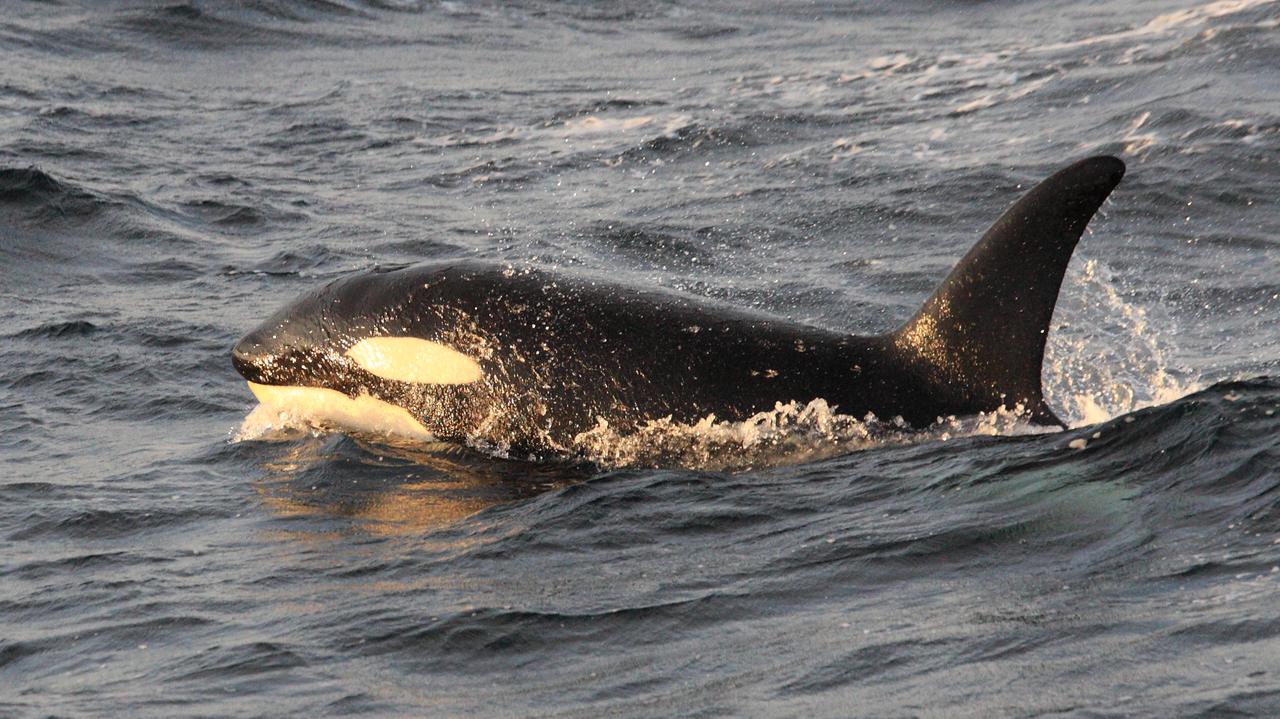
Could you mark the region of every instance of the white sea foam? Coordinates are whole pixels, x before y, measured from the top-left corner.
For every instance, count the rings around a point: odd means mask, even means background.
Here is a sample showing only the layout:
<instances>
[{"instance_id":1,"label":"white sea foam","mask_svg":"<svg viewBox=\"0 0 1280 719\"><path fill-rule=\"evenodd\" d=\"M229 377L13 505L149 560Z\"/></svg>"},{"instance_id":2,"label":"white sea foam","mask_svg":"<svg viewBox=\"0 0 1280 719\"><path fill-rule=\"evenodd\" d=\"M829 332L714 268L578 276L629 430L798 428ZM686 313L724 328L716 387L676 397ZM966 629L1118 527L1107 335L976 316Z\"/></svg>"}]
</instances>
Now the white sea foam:
<instances>
[{"instance_id":1,"label":"white sea foam","mask_svg":"<svg viewBox=\"0 0 1280 719\"><path fill-rule=\"evenodd\" d=\"M673 422L669 417L648 422L636 429L620 433L601 418L594 428L575 437L573 447L593 461L610 466L648 466L675 465L714 470L738 470L808 462L870 448L978 436L1034 434L1057 430L1030 423L1022 406L964 417L947 417L922 430L911 429L899 417L885 422L870 413L861 418L844 414L820 397L805 404L797 402L777 403L773 409L740 421L721 421L712 415L692 424Z\"/></svg>"},{"instance_id":2,"label":"white sea foam","mask_svg":"<svg viewBox=\"0 0 1280 719\"><path fill-rule=\"evenodd\" d=\"M601 417L595 427L576 436L573 441L574 448L595 462L611 466L677 465L707 469L737 469L810 460L844 453L890 441L904 433L901 424L880 422L870 415L862 419L837 413L824 399L816 399L806 404L797 402L777 403L773 409L739 422L721 421L712 414L693 424L676 423L670 417L649 421L634 430L619 431Z\"/></svg>"},{"instance_id":3,"label":"white sea foam","mask_svg":"<svg viewBox=\"0 0 1280 719\"><path fill-rule=\"evenodd\" d=\"M566 134L582 134L615 133L648 126L655 123L655 118L650 116L614 117L599 115L588 115L582 117L574 118L564 123L563 130Z\"/></svg>"},{"instance_id":4,"label":"white sea foam","mask_svg":"<svg viewBox=\"0 0 1280 719\"><path fill-rule=\"evenodd\" d=\"M288 440L321 433L323 430L315 426L302 414L283 408L257 404L245 417L231 437L231 443L268 440Z\"/></svg>"},{"instance_id":5,"label":"white sea foam","mask_svg":"<svg viewBox=\"0 0 1280 719\"><path fill-rule=\"evenodd\" d=\"M1235 14L1266 5L1273 4L1277 0L1220 0L1177 11L1158 15L1140 27L1118 32L1102 34L1064 43L1042 46L1038 49L1046 51L1056 51L1079 48L1099 44L1140 39L1164 34L1174 30L1200 26L1212 19Z\"/></svg>"},{"instance_id":6,"label":"white sea foam","mask_svg":"<svg viewBox=\"0 0 1280 719\"><path fill-rule=\"evenodd\" d=\"M1071 426L1099 423L1144 407L1168 403L1200 388L1195 378L1182 376L1170 367L1169 328L1151 323L1147 310L1126 300L1106 267L1095 260L1087 260L1081 271L1068 273L1057 314L1059 321L1048 342L1043 380L1047 400Z\"/></svg>"}]
</instances>

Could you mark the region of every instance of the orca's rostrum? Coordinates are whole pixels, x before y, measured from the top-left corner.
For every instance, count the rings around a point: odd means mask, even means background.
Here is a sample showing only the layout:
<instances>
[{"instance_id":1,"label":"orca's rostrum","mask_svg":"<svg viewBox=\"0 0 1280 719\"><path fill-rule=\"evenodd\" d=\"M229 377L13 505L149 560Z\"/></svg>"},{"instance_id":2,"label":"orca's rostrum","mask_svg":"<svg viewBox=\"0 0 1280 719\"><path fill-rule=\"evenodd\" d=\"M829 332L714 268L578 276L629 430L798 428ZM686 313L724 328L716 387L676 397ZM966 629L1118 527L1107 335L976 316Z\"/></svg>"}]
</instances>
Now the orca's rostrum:
<instances>
[{"instance_id":1,"label":"orca's rostrum","mask_svg":"<svg viewBox=\"0 0 1280 719\"><path fill-rule=\"evenodd\" d=\"M282 309L235 345L232 360L260 401L341 427L427 439L476 441L530 451L575 452L575 437L605 421L619 433L666 417L689 424L709 416L734 422L774 408L777 402L825 400L846 415L902 419L919 428L939 418L1020 407L1034 423L1063 425L1042 398L1041 371L1046 338L1065 269L1086 224L1124 175L1124 163L1113 157L1094 157L1075 163L1044 180L1005 212L959 263L913 318L892 334L862 337L816 328L659 289L626 287L541 269L517 269L475 261L457 261L354 274L329 283Z\"/></svg>"}]
</instances>

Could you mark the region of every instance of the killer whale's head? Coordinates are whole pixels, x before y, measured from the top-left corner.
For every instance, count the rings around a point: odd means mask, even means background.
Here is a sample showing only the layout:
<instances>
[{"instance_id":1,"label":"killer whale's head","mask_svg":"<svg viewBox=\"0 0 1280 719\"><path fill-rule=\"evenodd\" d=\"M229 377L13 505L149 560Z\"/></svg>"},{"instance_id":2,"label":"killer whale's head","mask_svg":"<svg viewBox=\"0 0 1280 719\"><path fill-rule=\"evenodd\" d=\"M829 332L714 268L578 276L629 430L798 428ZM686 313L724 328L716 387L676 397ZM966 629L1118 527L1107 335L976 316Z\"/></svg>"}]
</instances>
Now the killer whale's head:
<instances>
[{"instance_id":1,"label":"killer whale's head","mask_svg":"<svg viewBox=\"0 0 1280 719\"><path fill-rule=\"evenodd\" d=\"M424 302L422 281L411 268L398 270L375 270L344 277L302 296L282 308L238 341L232 351L232 363L263 405L326 424L422 438L427 432L417 408L426 395L479 382L486 376L480 362L441 333L440 313Z\"/></svg>"}]
</instances>

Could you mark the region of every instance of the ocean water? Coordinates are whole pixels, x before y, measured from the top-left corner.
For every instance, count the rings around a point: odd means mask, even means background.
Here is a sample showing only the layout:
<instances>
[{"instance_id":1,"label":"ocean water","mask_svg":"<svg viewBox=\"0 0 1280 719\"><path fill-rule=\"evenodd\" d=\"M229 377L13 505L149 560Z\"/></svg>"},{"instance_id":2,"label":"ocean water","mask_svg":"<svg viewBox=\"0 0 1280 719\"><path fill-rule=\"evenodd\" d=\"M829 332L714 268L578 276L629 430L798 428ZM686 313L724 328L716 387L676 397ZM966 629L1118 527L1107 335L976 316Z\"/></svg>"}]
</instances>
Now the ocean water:
<instances>
[{"instance_id":1,"label":"ocean water","mask_svg":"<svg viewBox=\"0 0 1280 719\"><path fill-rule=\"evenodd\" d=\"M1274 716L1280 713L1280 7L1274 0L976 3L397 2L393 0L83 1L0 4L0 657L0 716L260 717L293 716ZM1063 287L1043 375L1052 406L1073 425L1065 432L1033 433L1008 416L958 418L919 433L870 433L812 397L740 425L656 426L630 438L601 433L590 457L538 464L468 448L347 436L262 418L228 358L235 340L289 299L331 278L376 265L465 257L602 275L625 285L660 286L829 328L873 334L903 321L1003 209L1031 185L1074 159L1107 152L1124 158L1129 172L1082 240Z\"/></svg>"}]
</instances>

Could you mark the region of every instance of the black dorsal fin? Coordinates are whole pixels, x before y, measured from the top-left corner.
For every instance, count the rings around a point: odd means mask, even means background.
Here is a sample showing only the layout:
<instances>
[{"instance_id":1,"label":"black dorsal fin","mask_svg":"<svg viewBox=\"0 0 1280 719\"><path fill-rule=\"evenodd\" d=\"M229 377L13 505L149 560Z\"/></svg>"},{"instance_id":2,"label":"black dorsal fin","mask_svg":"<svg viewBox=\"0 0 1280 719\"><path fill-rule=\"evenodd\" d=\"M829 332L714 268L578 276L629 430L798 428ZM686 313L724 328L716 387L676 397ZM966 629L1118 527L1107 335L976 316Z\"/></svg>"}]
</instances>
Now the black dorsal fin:
<instances>
[{"instance_id":1,"label":"black dorsal fin","mask_svg":"<svg viewBox=\"0 0 1280 719\"><path fill-rule=\"evenodd\" d=\"M965 411L985 411L1022 404L1036 422L1064 425L1043 403L1041 372L1046 339L1064 272L1085 226L1122 177L1126 166L1116 157L1102 156L1081 160L1041 182L1004 213L959 263L913 318L891 336L898 350L916 355L937 390Z\"/></svg>"}]
</instances>

